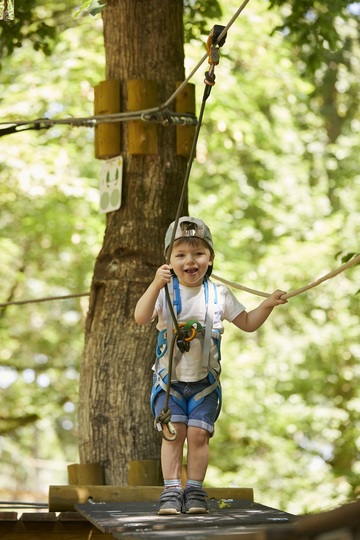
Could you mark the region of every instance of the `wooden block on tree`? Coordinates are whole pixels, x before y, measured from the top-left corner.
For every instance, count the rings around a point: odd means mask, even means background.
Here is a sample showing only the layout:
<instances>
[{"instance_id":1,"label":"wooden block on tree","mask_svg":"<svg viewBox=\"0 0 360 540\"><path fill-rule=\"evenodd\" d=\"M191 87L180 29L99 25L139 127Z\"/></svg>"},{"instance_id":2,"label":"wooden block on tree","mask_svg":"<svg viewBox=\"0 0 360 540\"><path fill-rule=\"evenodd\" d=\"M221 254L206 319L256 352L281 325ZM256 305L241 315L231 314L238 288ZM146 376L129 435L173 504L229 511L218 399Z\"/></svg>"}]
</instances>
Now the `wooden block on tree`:
<instances>
[{"instance_id":1,"label":"wooden block on tree","mask_svg":"<svg viewBox=\"0 0 360 540\"><path fill-rule=\"evenodd\" d=\"M157 124L145 122L141 120L128 121L128 154L150 155L154 155L158 154L158 147ZM156 107L158 99L157 85L156 81L134 80L129 80L127 85L128 91L128 111L136 111Z\"/></svg>"},{"instance_id":2,"label":"wooden block on tree","mask_svg":"<svg viewBox=\"0 0 360 540\"><path fill-rule=\"evenodd\" d=\"M74 510L74 505L87 503L90 497L95 502L158 502L163 486L96 486L85 485L81 486L49 486L49 511L54 512L62 512ZM214 488L206 487L209 498L246 500L253 501L253 490L250 488Z\"/></svg>"},{"instance_id":3,"label":"wooden block on tree","mask_svg":"<svg viewBox=\"0 0 360 540\"><path fill-rule=\"evenodd\" d=\"M85 464L72 464L67 467L68 473L68 481L70 485L104 485L104 475L103 470L101 465L97 463L87 463Z\"/></svg>"},{"instance_id":4,"label":"wooden block on tree","mask_svg":"<svg viewBox=\"0 0 360 540\"><path fill-rule=\"evenodd\" d=\"M95 157L98 159L108 159L116 156L120 154L121 147L120 130L120 122L113 122L111 123L100 123L95 126ZM95 115L112 114L120 112L120 81L116 80L104 80L94 87L94 109Z\"/></svg>"},{"instance_id":5,"label":"wooden block on tree","mask_svg":"<svg viewBox=\"0 0 360 540\"><path fill-rule=\"evenodd\" d=\"M176 125L176 154L189 158L191 151L195 134L195 126L191 125ZM195 84L188 83L175 99L176 113L182 113L195 114L196 105L195 104ZM181 83L177 83L176 86L179 87Z\"/></svg>"}]
</instances>

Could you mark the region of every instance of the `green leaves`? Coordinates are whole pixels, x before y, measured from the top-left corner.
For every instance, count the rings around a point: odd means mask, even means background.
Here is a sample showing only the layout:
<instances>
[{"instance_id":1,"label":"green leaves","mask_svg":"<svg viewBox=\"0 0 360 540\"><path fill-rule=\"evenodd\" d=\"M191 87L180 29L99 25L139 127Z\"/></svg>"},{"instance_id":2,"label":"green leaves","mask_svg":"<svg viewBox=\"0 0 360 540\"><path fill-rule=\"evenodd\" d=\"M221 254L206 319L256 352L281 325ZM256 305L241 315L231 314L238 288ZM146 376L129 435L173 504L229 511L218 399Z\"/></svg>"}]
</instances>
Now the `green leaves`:
<instances>
[{"instance_id":1,"label":"green leaves","mask_svg":"<svg viewBox=\"0 0 360 540\"><path fill-rule=\"evenodd\" d=\"M216 70L217 79L206 108L190 185L190 212L203 218L212 230L216 254L214 263L216 274L255 289L271 291L278 287L290 291L309 283L345 262L358 250L360 189L358 127L354 133L351 127L357 124L358 106L358 61L360 50L356 39L336 52L317 50L318 70L315 77L299 54L299 44L270 31L282 20L282 13L275 10L263 14L262 5L250 3L229 34ZM358 385L360 350L358 346L359 323L358 265L277 309L256 335L243 335L227 327L222 343L222 364L223 408L211 446L211 461L207 478L208 485L255 485L263 502L295 513L338 504L358 495L359 476L353 432L360 427L359 390ZM240 300L250 309L262 300L236 291ZM352 24L346 25L345 20L337 19L344 41L352 34ZM234 5L227 4L223 17L227 20ZM336 115L344 109L344 120L336 123Z\"/></svg>"},{"instance_id":2,"label":"green leaves","mask_svg":"<svg viewBox=\"0 0 360 540\"><path fill-rule=\"evenodd\" d=\"M218 0L206 1L208 0L184 0L184 19L185 41L189 42L196 39L197 40L203 36L208 35L212 26L211 21L217 23L222 15L222 9Z\"/></svg>"},{"instance_id":3,"label":"green leaves","mask_svg":"<svg viewBox=\"0 0 360 540\"><path fill-rule=\"evenodd\" d=\"M73 17L73 18L77 18L78 17L85 11L89 13L90 15L95 16L103 10L106 6L106 0L86 0L86 1L82 3L79 9L74 12Z\"/></svg>"}]
</instances>

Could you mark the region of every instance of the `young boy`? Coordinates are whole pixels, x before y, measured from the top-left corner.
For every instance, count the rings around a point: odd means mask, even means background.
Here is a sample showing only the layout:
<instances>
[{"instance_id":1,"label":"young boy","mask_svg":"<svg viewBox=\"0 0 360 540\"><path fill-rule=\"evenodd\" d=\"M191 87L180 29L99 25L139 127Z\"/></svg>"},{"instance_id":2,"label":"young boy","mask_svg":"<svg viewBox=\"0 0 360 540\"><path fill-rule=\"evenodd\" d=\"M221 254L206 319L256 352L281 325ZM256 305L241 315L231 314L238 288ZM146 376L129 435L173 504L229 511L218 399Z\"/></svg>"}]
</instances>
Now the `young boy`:
<instances>
[{"instance_id":1,"label":"young boy","mask_svg":"<svg viewBox=\"0 0 360 540\"><path fill-rule=\"evenodd\" d=\"M214 431L214 425L221 408L220 365L220 339L224 329L222 320L228 320L243 331L252 332L258 329L266 320L275 306L286 303L281 297L285 293L278 289L249 313L225 285L215 284L209 279L215 256L211 232L202 220L187 216L179 219L174 238L169 264L164 264L158 269L152 282L136 305L135 319L138 324L146 324L158 317L157 328L159 332L152 396L152 410L156 419L163 413L169 376L171 384L168 406L171 412L171 422L177 434L173 441L163 437L161 453L164 488L160 498L159 514L166 515L185 513L208 513L206 494L202 487L208 465L209 441ZM184 442L187 441L187 484L182 493L181 476ZM185 334L185 339L171 343L174 335L174 327L178 329L187 323L191 331ZM165 257L172 241L175 222L173 222L166 233L165 242ZM169 352L173 348L172 372L168 374L169 362ZM168 305L165 285L168 289L168 295L173 305L172 312Z\"/></svg>"}]
</instances>

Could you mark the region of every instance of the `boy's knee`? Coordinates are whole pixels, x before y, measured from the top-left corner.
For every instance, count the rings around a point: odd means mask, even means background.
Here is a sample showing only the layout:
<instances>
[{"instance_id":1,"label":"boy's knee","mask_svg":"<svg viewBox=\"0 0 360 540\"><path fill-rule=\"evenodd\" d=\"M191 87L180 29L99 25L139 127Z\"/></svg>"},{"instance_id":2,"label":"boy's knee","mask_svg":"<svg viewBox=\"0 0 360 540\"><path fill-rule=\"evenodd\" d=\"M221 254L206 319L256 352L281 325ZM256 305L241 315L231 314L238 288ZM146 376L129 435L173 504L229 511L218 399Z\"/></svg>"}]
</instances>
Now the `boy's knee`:
<instances>
[{"instance_id":1,"label":"boy's knee","mask_svg":"<svg viewBox=\"0 0 360 540\"><path fill-rule=\"evenodd\" d=\"M208 443L210 437L210 433L206 430L198 427L193 426L189 426L188 429L187 437L189 442L197 445L200 446Z\"/></svg>"}]
</instances>

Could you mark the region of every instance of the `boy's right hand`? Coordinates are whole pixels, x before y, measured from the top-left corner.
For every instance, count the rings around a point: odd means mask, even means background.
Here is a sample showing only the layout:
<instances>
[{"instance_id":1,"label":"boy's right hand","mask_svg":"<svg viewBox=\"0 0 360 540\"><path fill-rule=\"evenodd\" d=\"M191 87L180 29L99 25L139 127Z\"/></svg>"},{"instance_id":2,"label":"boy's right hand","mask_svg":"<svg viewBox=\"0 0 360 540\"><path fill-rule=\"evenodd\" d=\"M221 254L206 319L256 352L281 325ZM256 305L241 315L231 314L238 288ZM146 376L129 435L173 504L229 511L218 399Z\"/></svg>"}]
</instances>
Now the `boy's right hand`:
<instances>
[{"instance_id":1,"label":"boy's right hand","mask_svg":"<svg viewBox=\"0 0 360 540\"><path fill-rule=\"evenodd\" d=\"M166 264L163 265L157 269L153 282L156 287L160 290L162 288L171 281L171 266L170 266Z\"/></svg>"}]
</instances>

